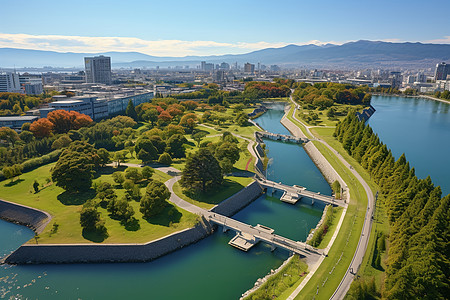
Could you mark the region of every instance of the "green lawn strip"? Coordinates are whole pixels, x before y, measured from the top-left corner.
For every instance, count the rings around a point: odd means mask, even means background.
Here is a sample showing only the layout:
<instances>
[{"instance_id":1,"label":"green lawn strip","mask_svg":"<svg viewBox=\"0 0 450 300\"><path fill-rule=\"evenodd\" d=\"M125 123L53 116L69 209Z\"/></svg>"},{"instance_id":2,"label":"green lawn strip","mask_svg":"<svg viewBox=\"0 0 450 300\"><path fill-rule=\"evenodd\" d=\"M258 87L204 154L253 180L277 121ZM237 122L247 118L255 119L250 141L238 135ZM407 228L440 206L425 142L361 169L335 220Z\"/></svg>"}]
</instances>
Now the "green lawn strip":
<instances>
[{"instance_id":1,"label":"green lawn strip","mask_svg":"<svg viewBox=\"0 0 450 300\"><path fill-rule=\"evenodd\" d=\"M352 259L358 243L364 219L365 210L367 203L367 197L364 188L359 182L334 155L322 144L315 142L316 146L348 185L350 189L351 198L352 200L348 207L347 212L338 235L331 249L319 268L311 279L301 292L296 299L312 299L315 295L317 299L329 299L341 281ZM317 289L319 285L319 292L316 296Z\"/></svg>"},{"instance_id":2,"label":"green lawn strip","mask_svg":"<svg viewBox=\"0 0 450 300\"><path fill-rule=\"evenodd\" d=\"M389 234L389 226L385 210L382 201L377 201L376 205L375 220L373 224L367 250L360 268L359 275L372 277L375 276L378 290L380 290L382 281L384 277L384 272L373 267L372 262L375 243L375 231L384 232L386 236ZM373 192L379 190L378 186L372 180L369 173L352 157L343 149L341 144L332 135L335 129L331 128L314 128L313 130L318 134L331 146L339 152L353 167L363 178L368 184ZM387 250L383 255L387 256Z\"/></svg>"},{"instance_id":3,"label":"green lawn strip","mask_svg":"<svg viewBox=\"0 0 450 300\"><path fill-rule=\"evenodd\" d=\"M82 231L79 221L79 212L83 203L87 200L95 197L95 191L90 191L76 195L67 195L62 188L58 187L54 184L42 187L46 182L46 178L50 178L50 170L56 163L52 163L38 168L20 176L14 185L9 185L9 180L0 182L0 194L2 199L43 210L51 214L54 218L39 237L38 243L92 243L82 236ZM134 228L128 230L117 221L110 218L105 209L100 209L110 236L102 243L144 243L194 225L197 219L195 215L169 204L163 213L157 217L149 221L142 219L142 215L139 211L139 202L130 202L134 209L135 215L139 222L140 229L133 231ZM116 170L112 168L108 171L104 170L95 180L113 183L111 173ZM153 178L158 179L166 179L171 177L157 170ZM32 185L35 179L41 184L39 192L35 194L32 190ZM56 234L49 234L54 223L60 225ZM118 196L123 197L124 189L116 189ZM30 242L35 242L33 238ZM142 191L146 190L143 186Z\"/></svg>"},{"instance_id":4,"label":"green lawn strip","mask_svg":"<svg viewBox=\"0 0 450 300\"><path fill-rule=\"evenodd\" d=\"M331 226L328 227L328 231L327 232L324 236L321 242L317 248L322 249L326 248L337 227L337 225L339 221L343 211L343 207L335 207L334 209L332 223L331 221Z\"/></svg>"},{"instance_id":5,"label":"green lawn strip","mask_svg":"<svg viewBox=\"0 0 450 300\"><path fill-rule=\"evenodd\" d=\"M292 105L289 112L287 116L288 119L293 122L296 126L300 128L303 133L306 137L311 139L312 137L308 133L303 125L292 117L295 107Z\"/></svg>"},{"instance_id":6,"label":"green lawn strip","mask_svg":"<svg viewBox=\"0 0 450 300\"><path fill-rule=\"evenodd\" d=\"M296 255L291 259L287 265L282 268L279 272L271 277L257 290L243 299L275 299L273 298L282 299L286 299L295 288L295 286L301 282L306 276L308 268L308 265L303 261Z\"/></svg>"},{"instance_id":7,"label":"green lawn strip","mask_svg":"<svg viewBox=\"0 0 450 300\"><path fill-rule=\"evenodd\" d=\"M220 187L212 191L204 193L199 193L195 195L189 195L184 194L182 188L178 182L174 183L173 190L179 197L188 202L204 209L210 209L221 202L239 191L252 182L254 178L242 177L238 177L230 176L224 178L224 184Z\"/></svg>"},{"instance_id":8,"label":"green lawn strip","mask_svg":"<svg viewBox=\"0 0 450 300\"><path fill-rule=\"evenodd\" d=\"M317 108L313 109L305 109L301 106L297 111L296 117L306 123L308 122L302 118L302 114L309 115L310 111L317 114L318 118L319 119L315 120L316 124L309 124L307 125L322 126L335 126L338 122L346 117L349 110L355 109L358 111L362 111L365 107L362 105L350 105L344 104L334 103L332 107L335 111L335 117L331 119L327 116L328 109L322 110Z\"/></svg>"}]
</instances>

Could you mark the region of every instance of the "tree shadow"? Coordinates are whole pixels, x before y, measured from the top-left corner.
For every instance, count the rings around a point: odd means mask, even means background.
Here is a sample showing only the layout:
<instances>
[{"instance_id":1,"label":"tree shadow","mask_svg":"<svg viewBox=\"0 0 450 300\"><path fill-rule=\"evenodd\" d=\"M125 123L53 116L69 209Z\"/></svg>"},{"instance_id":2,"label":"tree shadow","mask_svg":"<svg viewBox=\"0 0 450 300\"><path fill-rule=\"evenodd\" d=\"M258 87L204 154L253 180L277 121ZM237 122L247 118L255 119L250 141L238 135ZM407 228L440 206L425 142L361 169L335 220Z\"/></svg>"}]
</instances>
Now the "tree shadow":
<instances>
[{"instance_id":1,"label":"tree shadow","mask_svg":"<svg viewBox=\"0 0 450 300\"><path fill-rule=\"evenodd\" d=\"M8 183L4 184L5 187L11 187L17 185L19 183L24 181L24 179L16 179L18 180L11 181Z\"/></svg>"},{"instance_id":2,"label":"tree shadow","mask_svg":"<svg viewBox=\"0 0 450 300\"><path fill-rule=\"evenodd\" d=\"M124 171L127 167L122 165L118 167L106 166L99 169L98 170L94 175L94 179L96 179L103 175L110 175L117 171Z\"/></svg>"},{"instance_id":3,"label":"tree shadow","mask_svg":"<svg viewBox=\"0 0 450 300\"><path fill-rule=\"evenodd\" d=\"M96 194L95 190L91 189L88 190L83 192L77 193L73 193L66 191L65 191L57 196L57 198L62 204L67 205L80 205L84 204L87 200L90 200L95 198Z\"/></svg>"},{"instance_id":4,"label":"tree shadow","mask_svg":"<svg viewBox=\"0 0 450 300\"><path fill-rule=\"evenodd\" d=\"M208 191L204 192L197 190L182 189L182 193L192 199L201 202L211 204L218 204L239 191L245 187L238 182L232 181L228 179L224 179L222 185L214 187L210 187Z\"/></svg>"},{"instance_id":5,"label":"tree shadow","mask_svg":"<svg viewBox=\"0 0 450 300\"><path fill-rule=\"evenodd\" d=\"M139 220L134 217L133 216L130 220L126 221L121 221L121 224L124 225L125 229L128 231L136 231L140 229L140 225Z\"/></svg>"},{"instance_id":6,"label":"tree shadow","mask_svg":"<svg viewBox=\"0 0 450 300\"><path fill-rule=\"evenodd\" d=\"M83 238L84 238L95 243L100 243L104 241L108 236L107 232L106 231L90 230L83 229L82 234Z\"/></svg>"},{"instance_id":7,"label":"tree shadow","mask_svg":"<svg viewBox=\"0 0 450 300\"><path fill-rule=\"evenodd\" d=\"M168 227L172 224L175 223L179 223L182 216L182 213L176 209L174 205L168 203L167 205L161 213L155 216L145 219L148 223L155 225L159 225Z\"/></svg>"}]
</instances>

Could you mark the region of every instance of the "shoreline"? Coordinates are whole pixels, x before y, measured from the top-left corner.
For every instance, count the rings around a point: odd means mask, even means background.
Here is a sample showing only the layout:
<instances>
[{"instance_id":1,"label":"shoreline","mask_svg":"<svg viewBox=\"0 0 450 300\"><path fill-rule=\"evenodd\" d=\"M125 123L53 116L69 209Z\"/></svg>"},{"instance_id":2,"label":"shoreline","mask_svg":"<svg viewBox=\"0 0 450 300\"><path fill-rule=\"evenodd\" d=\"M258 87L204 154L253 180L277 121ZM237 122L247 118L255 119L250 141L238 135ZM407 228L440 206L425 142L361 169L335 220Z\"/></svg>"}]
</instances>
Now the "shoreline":
<instances>
[{"instance_id":1,"label":"shoreline","mask_svg":"<svg viewBox=\"0 0 450 300\"><path fill-rule=\"evenodd\" d=\"M450 105L450 100L447 100L438 98L428 95L408 95L388 94L374 93L371 95L375 96L386 97L395 97L414 98L421 98L434 101L445 103Z\"/></svg>"}]
</instances>

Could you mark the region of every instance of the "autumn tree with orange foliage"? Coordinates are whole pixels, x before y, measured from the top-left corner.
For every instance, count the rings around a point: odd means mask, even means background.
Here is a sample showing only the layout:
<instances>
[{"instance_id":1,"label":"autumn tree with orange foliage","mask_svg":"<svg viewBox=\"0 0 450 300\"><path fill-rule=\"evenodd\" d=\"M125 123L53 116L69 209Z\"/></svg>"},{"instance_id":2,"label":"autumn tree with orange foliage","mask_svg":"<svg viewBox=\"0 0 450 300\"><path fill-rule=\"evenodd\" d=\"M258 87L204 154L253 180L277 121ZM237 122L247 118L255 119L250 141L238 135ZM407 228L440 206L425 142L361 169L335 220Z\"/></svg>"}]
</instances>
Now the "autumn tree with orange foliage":
<instances>
[{"instance_id":1,"label":"autumn tree with orange foliage","mask_svg":"<svg viewBox=\"0 0 450 300\"><path fill-rule=\"evenodd\" d=\"M70 130L76 130L89 125L92 123L92 119L87 115L74 111L56 110L51 112L47 115L47 119L54 124L54 131L57 133L66 133Z\"/></svg>"},{"instance_id":2,"label":"autumn tree with orange foliage","mask_svg":"<svg viewBox=\"0 0 450 300\"><path fill-rule=\"evenodd\" d=\"M41 118L34 122L30 125L30 130L37 138L41 138L48 137L52 134L52 129L53 131L54 124L51 122L46 118Z\"/></svg>"}]
</instances>

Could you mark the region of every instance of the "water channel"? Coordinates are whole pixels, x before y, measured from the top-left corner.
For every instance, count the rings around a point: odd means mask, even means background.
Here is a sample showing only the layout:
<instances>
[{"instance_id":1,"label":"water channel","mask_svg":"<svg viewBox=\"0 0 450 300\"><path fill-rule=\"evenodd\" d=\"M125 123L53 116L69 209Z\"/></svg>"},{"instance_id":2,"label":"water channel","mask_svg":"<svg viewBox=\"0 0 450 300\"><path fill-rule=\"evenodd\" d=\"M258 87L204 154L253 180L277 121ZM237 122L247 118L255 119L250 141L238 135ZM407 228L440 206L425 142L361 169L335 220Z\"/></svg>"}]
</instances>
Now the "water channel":
<instances>
[{"instance_id":1,"label":"water channel","mask_svg":"<svg viewBox=\"0 0 450 300\"><path fill-rule=\"evenodd\" d=\"M225 233L218 232L200 242L148 263L118 264L82 264L58 265L0 266L0 296L39 299L92 299L105 298L112 299L141 298L145 296L154 299L236 299L245 291L252 287L257 278L264 276L272 269L276 268L288 257L288 253L283 250L270 251L270 247L261 243L246 253L229 246L228 242L235 234L231 232ZM279 234L295 240L305 240L311 228L315 227L322 214L323 207L306 205L300 202L294 206L279 201L280 192L270 195L263 195L233 217L239 220L254 225L259 223L271 227ZM319 171L300 146L268 141L267 146L271 163L268 168L268 179L302 185L325 194L330 194L331 190ZM33 236L31 231L21 226L0 221L0 255L14 250ZM288 133L279 122L283 114L283 106L277 106L256 120L270 132ZM279 169L278 164L284 166Z\"/></svg>"}]
</instances>

